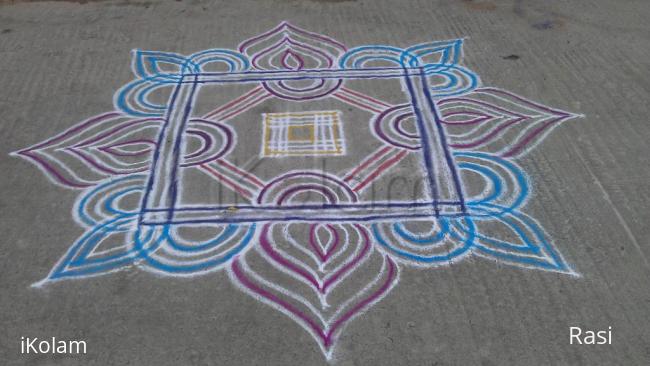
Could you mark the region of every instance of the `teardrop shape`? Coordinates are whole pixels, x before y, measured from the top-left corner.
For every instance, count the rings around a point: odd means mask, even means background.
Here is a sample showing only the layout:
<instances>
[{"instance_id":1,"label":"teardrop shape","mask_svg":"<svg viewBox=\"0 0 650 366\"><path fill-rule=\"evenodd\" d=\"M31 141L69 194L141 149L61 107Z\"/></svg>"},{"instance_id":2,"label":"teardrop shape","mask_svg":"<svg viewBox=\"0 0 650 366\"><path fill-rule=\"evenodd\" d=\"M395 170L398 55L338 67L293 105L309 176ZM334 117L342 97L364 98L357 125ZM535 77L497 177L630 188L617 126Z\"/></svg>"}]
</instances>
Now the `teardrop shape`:
<instances>
[{"instance_id":1,"label":"teardrop shape","mask_svg":"<svg viewBox=\"0 0 650 366\"><path fill-rule=\"evenodd\" d=\"M282 64L286 69L293 70L301 70L304 66L304 61L300 55L295 53L290 50L286 50L283 54L282 60Z\"/></svg>"}]
</instances>

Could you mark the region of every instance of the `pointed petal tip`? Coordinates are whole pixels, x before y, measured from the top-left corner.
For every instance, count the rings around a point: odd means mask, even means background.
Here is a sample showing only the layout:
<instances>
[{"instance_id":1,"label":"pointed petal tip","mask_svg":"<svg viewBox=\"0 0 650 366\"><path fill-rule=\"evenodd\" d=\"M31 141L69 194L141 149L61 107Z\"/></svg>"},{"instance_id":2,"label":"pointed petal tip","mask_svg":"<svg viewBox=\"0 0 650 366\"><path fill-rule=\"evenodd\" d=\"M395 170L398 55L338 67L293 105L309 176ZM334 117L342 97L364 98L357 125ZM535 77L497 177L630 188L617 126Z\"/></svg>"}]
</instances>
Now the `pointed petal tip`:
<instances>
[{"instance_id":1,"label":"pointed petal tip","mask_svg":"<svg viewBox=\"0 0 650 366\"><path fill-rule=\"evenodd\" d=\"M581 119L586 118L586 115L581 113L577 114L575 113L571 113L573 114L570 114L572 118L576 118Z\"/></svg>"},{"instance_id":2,"label":"pointed petal tip","mask_svg":"<svg viewBox=\"0 0 650 366\"><path fill-rule=\"evenodd\" d=\"M333 348L331 347L327 349L322 349L322 351L323 355L328 363L334 362L335 361L333 355Z\"/></svg>"},{"instance_id":3,"label":"pointed petal tip","mask_svg":"<svg viewBox=\"0 0 650 366\"><path fill-rule=\"evenodd\" d=\"M563 117L563 121L566 121L572 119L579 119L586 118L586 115L581 113L576 113L560 110L560 113L564 115Z\"/></svg>"},{"instance_id":4,"label":"pointed petal tip","mask_svg":"<svg viewBox=\"0 0 650 366\"><path fill-rule=\"evenodd\" d=\"M576 278L580 278L583 276L582 275L567 265L564 261L565 260L561 260L558 262L556 261L553 263L555 267L554 269L550 269L550 271L555 272L559 274L566 275Z\"/></svg>"},{"instance_id":5,"label":"pointed petal tip","mask_svg":"<svg viewBox=\"0 0 650 366\"><path fill-rule=\"evenodd\" d=\"M579 279L583 277L579 272L575 271L572 269L567 267L562 271L560 273L568 275L576 279Z\"/></svg>"},{"instance_id":6,"label":"pointed petal tip","mask_svg":"<svg viewBox=\"0 0 650 366\"><path fill-rule=\"evenodd\" d=\"M49 276L45 278L30 285L31 288L40 289L44 288L47 283L51 282L51 277Z\"/></svg>"}]
</instances>

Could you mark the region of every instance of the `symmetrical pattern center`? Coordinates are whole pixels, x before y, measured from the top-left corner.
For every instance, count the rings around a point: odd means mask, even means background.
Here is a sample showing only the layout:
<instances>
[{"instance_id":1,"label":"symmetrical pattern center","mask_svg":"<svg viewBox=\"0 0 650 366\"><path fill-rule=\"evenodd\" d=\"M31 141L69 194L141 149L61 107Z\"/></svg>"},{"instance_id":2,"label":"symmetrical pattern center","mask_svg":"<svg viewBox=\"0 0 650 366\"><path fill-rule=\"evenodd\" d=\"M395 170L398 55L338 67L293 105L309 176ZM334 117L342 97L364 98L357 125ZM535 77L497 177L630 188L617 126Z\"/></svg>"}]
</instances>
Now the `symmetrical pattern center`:
<instances>
[{"instance_id":1,"label":"symmetrical pattern center","mask_svg":"<svg viewBox=\"0 0 650 366\"><path fill-rule=\"evenodd\" d=\"M241 291L283 313L307 331L329 360L333 355L337 339L348 323L390 293L403 268L448 266L473 256L515 266L575 275L538 222L523 211L533 187L517 161L561 123L578 116L536 103L499 88L483 86L475 72L462 65L462 39L430 42L404 48L386 45L365 45L349 48L337 40L285 23L242 42L236 49L212 49L190 54L134 50L132 69L135 78L115 93L114 110L93 116L42 142L13 153L35 164L55 184L80 191L72 216L85 231L37 287L55 281L100 275L133 266L165 276L197 276L223 270Z\"/></svg>"}]
</instances>

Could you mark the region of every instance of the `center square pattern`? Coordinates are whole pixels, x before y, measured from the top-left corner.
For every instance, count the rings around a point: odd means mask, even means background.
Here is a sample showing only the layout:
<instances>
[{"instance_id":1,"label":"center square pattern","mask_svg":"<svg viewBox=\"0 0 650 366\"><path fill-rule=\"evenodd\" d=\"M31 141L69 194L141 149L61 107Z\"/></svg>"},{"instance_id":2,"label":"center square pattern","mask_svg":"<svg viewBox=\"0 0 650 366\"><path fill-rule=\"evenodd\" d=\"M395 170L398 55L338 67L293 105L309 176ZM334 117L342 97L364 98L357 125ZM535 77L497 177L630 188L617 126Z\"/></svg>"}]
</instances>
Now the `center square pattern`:
<instances>
[{"instance_id":1,"label":"center square pattern","mask_svg":"<svg viewBox=\"0 0 650 366\"><path fill-rule=\"evenodd\" d=\"M260 156L264 157L305 156L318 155L345 155L345 146L341 126L342 122L338 111L317 111L315 112L289 113L273 113L263 114L264 127L263 149Z\"/></svg>"},{"instance_id":2,"label":"center square pattern","mask_svg":"<svg viewBox=\"0 0 650 366\"><path fill-rule=\"evenodd\" d=\"M337 342L347 324L387 296L399 280L400 269L446 267L472 257L515 266L580 277L564 259L539 222L523 211L534 188L516 159L529 153L555 128L578 115L551 108L502 89L483 86L476 74L463 65L462 39L428 42L404 48L387 45L362 45L350 49L336 39L284 23L242 42L236 49L210 49L191 54L135 50L132 68L134 79L115 93L114 110L89 118L52 137L12 154L36 165L54 184L81 191L71 214L84 231L36 288L62 280L102 275L133 266L164 276L191 277L225 270L230 281L244 293L289 317L307 332L328 361L333 359ZM233 194L232 201L210 201L221 188ZM273 337L280 342L291 342L291 337ZM507 270L499 265L493 273Z\"/></svg>"}]
</instances>

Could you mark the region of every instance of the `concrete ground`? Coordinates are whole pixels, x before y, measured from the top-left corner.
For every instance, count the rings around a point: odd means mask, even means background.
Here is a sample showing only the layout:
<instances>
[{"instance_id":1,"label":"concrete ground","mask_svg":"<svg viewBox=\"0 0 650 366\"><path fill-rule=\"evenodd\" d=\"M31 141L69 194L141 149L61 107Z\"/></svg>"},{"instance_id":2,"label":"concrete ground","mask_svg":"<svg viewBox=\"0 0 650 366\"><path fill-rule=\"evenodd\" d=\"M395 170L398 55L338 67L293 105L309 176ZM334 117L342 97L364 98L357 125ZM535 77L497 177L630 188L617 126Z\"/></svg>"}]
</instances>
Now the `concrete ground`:
<instances>
[{"instance_id":1,"label":"concrete ground","mask_svg":"<svg viewBox=\"0 0 650 366\"><path fill-rule=\"evenodd\" d=\"M3 235L0 262L0 365L427 365L646 365L650 363L650 187L650 106L650 4L646 1L501 1L479 0L441 1L334 0L212 1L0 1L0 188L0 231ZM557 109L585 116L565 121L516 163L527 173L534 191L523 211L535 219L562 258L579 276L518 266L475 256L431 269L399 264L399 282L383 299L349 322L339 334L329 362L314 338L294 320L238 288L225 269L192 277L161 275L128 264L123 270L89 278L54 281L35 287L84 232L71 213L81 190L63 188L35 165L9 154L41 142L92 116L114 109L113 94L131 80L131 49L177 52L186 55L212 48L235 49L240 42L286 22L335 39L351 47L371 44L404 47L430 41L464 38L463 65L481 77L482 85L497 87ZM86 355L21 354L21 336L87 341ZM591 330L612 330L612 345L570 345L569 329L572 325ZM347 144L350 151L371 150L365 141ZM286 111L288 107L270 104L255 113ZM257 152L259 139L240 137ZM267 174L286 167L281 164L263 169ZM194 193L201 201L201 184Z\"/></svg>"}]
</instances>

